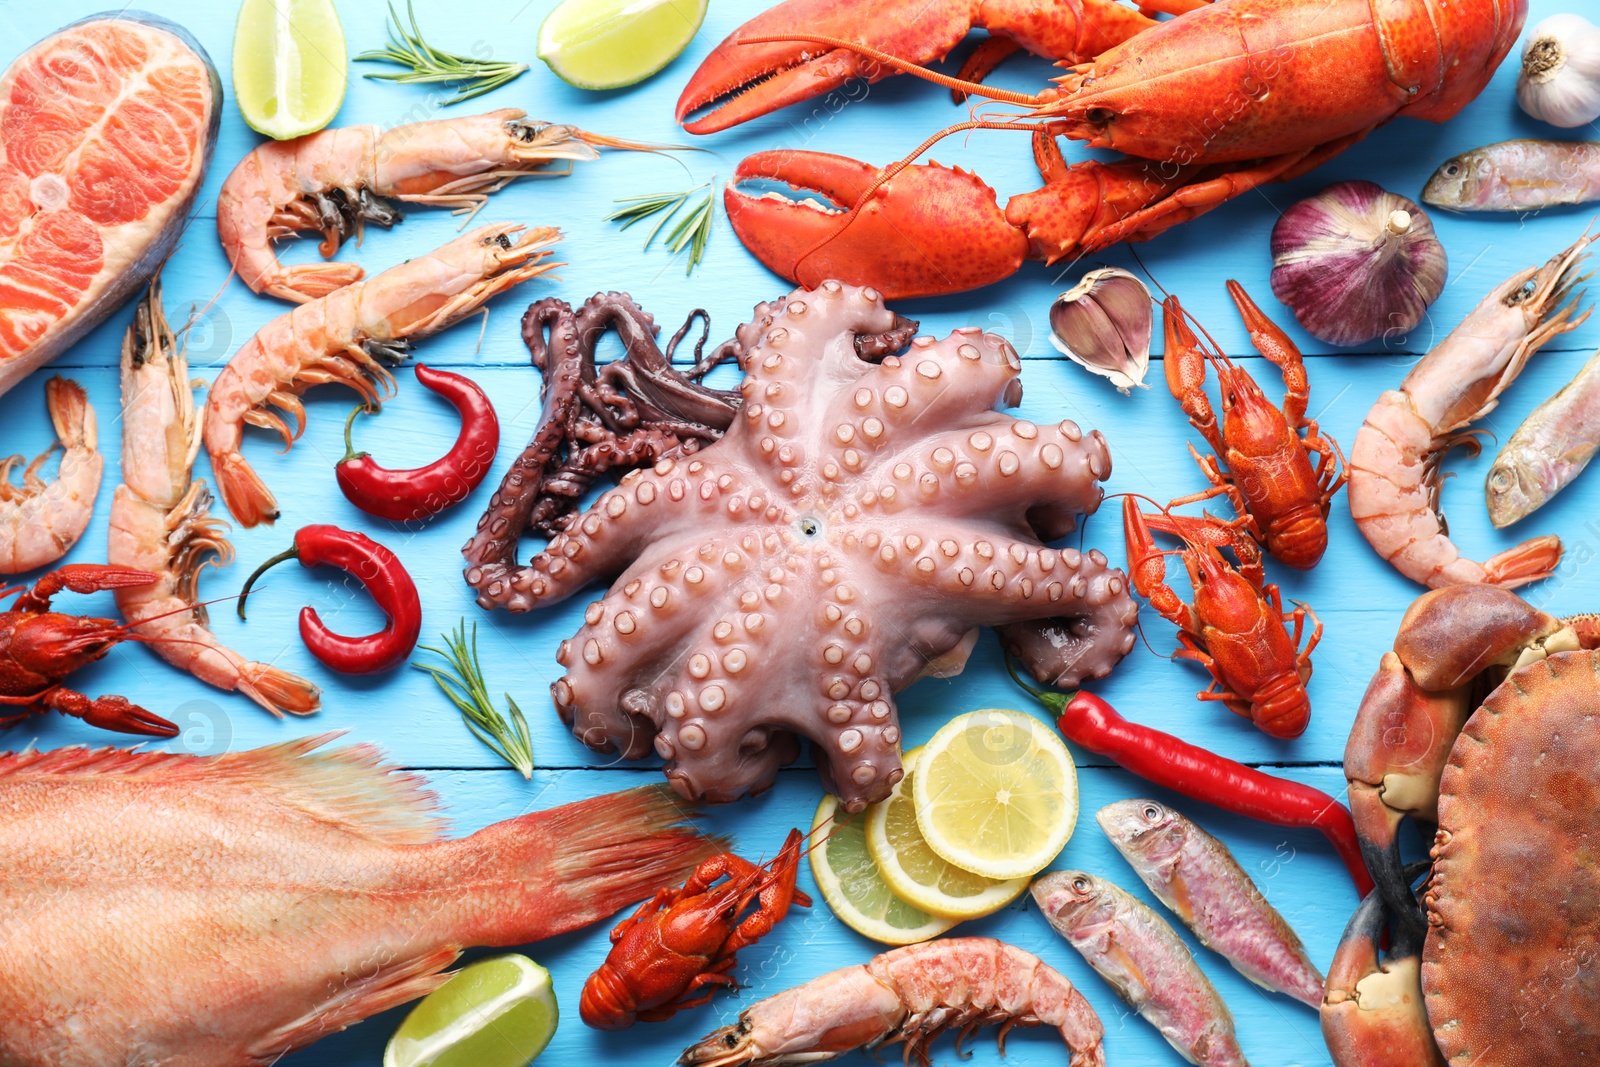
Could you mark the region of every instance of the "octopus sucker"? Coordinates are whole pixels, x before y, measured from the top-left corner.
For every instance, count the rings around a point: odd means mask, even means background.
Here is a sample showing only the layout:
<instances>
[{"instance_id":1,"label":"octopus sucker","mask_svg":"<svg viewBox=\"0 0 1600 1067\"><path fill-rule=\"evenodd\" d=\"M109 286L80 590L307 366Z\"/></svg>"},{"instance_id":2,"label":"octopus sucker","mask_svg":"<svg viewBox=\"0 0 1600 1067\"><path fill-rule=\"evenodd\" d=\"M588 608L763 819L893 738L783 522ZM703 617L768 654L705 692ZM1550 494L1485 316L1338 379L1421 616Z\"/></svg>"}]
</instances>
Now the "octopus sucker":
<instances>
[{"instance_id":1,"label":"octopus sucker","mask_svg":"<svg viewBox=\"0 0 1600 1067\"><path fill-rule=\"evenodd\" d=\"M869 289L832 282L762 305L723 347L745 374L722 436L685 451L655 456L561 525L543 551L519 567L504 551L528 524L526 516L492 508L468 553L468 577L484 606L526 610L554 603L599 580L613 583L557 657L568 673L551 688L560 716L586 745L632 758L659 755L669 782L686 797L726 801L767 788L806 738L812 742L822 781L853 812L886 795L903 774L894 693L921 676L959 673L983 625L996 625L1035 676L1068 686L1107 674L1132 646L1136 610L1124 577L1100 552L1046 546L1099 506L1111 462L1105 439L1068 422L1039 425L1000 412L1020 399L1021 360L1006 341L973 328L939 339L921 336ZM562 317L543 301L541 343L578 344ZM473 556L493 538L498 555Z\"/></svg>"}]
</instances>

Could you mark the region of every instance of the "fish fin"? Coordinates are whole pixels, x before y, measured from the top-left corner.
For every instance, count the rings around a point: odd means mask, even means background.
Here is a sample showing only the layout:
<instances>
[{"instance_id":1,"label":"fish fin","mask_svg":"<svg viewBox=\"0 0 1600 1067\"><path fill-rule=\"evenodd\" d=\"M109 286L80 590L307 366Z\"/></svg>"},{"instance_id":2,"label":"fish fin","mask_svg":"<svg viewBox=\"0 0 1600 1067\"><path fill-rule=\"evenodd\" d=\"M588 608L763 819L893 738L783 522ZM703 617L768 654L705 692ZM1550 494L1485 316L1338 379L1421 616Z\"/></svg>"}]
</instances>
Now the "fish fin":
<instances>
[{"instance_id":1,"label":"fish fin","mask_svg":"<svg viewBox=\"0 0 1600 1067\"><path fill-rule=\"evenodd\" d=\"M438 799L424 787L424 780L383 761L381 751L367 743L316 753L312 751L341 735L337 731L249 750L212 756L74 747L45 752L31 751L0 756L0 778L122 777L155 779L166 784L182 781L211 783L260 791L262 799L341 826L352 833L389 844L427 844L440 838L446 822L436 814Z\"/></svg>"},{"instance_id":2,"label":"fish fin","mask_svg":"<svg viewBox=\"0 0 1600 1067\"><path fill-rule=\"evenodd\" d=\"M1171 899L1170 908L1181 920L1184 924L1192 929L1194 924L1195 914L1192 898L1185 879L1174 869L1169 880Z\"/></svg>"},{"instance_id":3,"label":"fish fin","mask_svg":"<svg viewBox=\"0 0 1600 1067\"><path fill-rule=\"evenodd\" d=\"M460 956L459 947L445 947L422 956L380 969L373 974L349 980L329 999L295 1020L265 1034L245 1052L251 1063L266 1065L331 1033L342 1030L364 1019L426 995L448 981L452 974L440 973Z\"/></svg>"},{"instance_id":4,"label":"fish fin","mask_svg":"<svg viewBox=\"0 0 1600 1067\"><path fill-rule=\"evenodd\" d=\"M527 943L582 927L654 895L661 887L681 882L698 864L729 847L727 840L703 835L686 823L697 807L681 799L666 785L654 785L600 796L498 823L456 843L471 855L493 856L495 880L504 880L503 905L492 914L488 928L468 943L506 945Z\"/></svg>"}]
</instances>

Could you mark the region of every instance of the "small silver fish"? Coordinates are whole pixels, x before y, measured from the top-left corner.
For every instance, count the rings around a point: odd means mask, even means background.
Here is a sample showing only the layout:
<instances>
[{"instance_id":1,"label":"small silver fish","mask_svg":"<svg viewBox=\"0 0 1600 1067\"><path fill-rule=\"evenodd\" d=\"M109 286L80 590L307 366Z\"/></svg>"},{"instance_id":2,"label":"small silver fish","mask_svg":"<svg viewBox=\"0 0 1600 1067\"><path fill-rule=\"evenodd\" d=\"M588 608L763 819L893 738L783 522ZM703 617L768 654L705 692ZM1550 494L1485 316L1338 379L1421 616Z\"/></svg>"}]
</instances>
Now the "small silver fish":
<instances>
[{"instance_id":1,"label":"small silver fish","mask_svg":"<svg viewBox=\"0 0 1600 1067\"><path fill-rule=\"evenodd\" d=\"M1570 382L1528 415L1502 448L1486 478L1485 491L1490 519L1496 528L1508 527L1544 505L1584 469L1600 444L1600 352L1590 358Z\"/></svg>"},{"instance_id":2,"label":"small silver fish","mask_svg":"<svg viewBox=\"0 0 1600 1067\"><path fill-rule=\"evenodd\" d=\"M1435 171L1421 195L1426 204L1455 211L1482 212L1535 210L1552 206L1600 200L1600 142L1577 142L1546 140L1513 140L1478 148L1449 159Z\"/></svg>"},{"instance_id":3,"label":"small silver fish","mask_svg":"<svg viewBox=\"0 0 1600 1067\"><path fill-rule=\"evenodd\" d=\"M1096 821L1147 886L1209 948L1226 958L1240 973L1261 987L1285 993L1315 1008L1321 1005L1325 981L1292 928L1264 897L1224 844L1177 811L1151 800L1134 798L1109 805L1097 812Z\"/></svg>"},{"instance_id":4,"label":"small silver fish","mask_svg":"<svg viewBox=\"0 0 1600 1067\"><path fill-rule=\"evenodd\" d=\"M1030 891L1047 920L1139 1015L1157 1029L1186 1060L1201 1067L1249 1067L1237 1040L1234 1020L1224 1001L1197 965L1187 944L1160 915L1114 884L1081 871L1054 872L1035 881Z\"/></svg>"}]
</instances>

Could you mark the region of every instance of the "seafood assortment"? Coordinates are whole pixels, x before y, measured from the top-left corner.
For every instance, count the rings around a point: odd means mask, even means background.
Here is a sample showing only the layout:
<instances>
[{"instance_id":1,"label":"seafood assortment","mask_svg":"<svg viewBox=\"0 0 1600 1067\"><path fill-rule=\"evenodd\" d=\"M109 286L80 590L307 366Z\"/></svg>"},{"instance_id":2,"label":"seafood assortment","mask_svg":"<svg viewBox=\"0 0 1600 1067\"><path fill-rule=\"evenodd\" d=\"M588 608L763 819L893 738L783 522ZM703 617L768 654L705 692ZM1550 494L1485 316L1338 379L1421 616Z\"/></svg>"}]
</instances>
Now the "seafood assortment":
<instances>
[{"instance_id":1,"label":"seafood assortment","mask_svg":"<svg viewBox=\"0 0 1600 1067\"><path fill-rule=\"evenodd\" d=\"M736 1023L719 1029L684 1051L677 1062L685 1067L724 1067L822 1062L857 1048L869 1051L903 1042L905 1061L928 1062L927 1048L943 1031L954 1030L960 1039L982 1025L999 1024L1002 1053L1005 1033L1014 1026L1055 1026L1070 1051L1070 1067L1102 1067L1105 1063L1102 1020L1069 980L1032 954L998 940L974 937L946 939L894 949L859 965L836 970L743 1009Z\"/></svg>"},{"instance_id":2,"label":"seafood assortment","mask_svg":"<svg viewBox=\"0 0 1600 1067\"><path fill-rule=\"evenodd\" d=\"M661 890L611 932L612 952L584 985L579 1011L587 1026L609 1030L627 1029L638 1020L658 1021L708 1001L718 987L737 988L737 982L727 973L735 964L737 951L757 942L785 917L791 904L810 906L809 896L795 889L802 835L794 829L772 862L759 866L729 852L705 860L681 887ZM753 903L754 911L740 919Z\"/></svg>"},{"instance_id":3,"label":"seafood assortment","mask_svg":"<svg viewBox=\"0 0 1600 1067\"><path fill-rule=\"evenodd\" d=\"M521 612L563 600L598 579L616 579L556 657L568 673L551 687L561 719L591 748L639 760L654 751L682 795L725 801L765 788L798 753L797 734L810 738L824 783L852 813L885 796L903 772L893 694L919 676L960 673L982 624L995 625L1036 676L1068 685L1107 674L1132 646L1135 611L1124 576L1099 552L1045 547L1098 507L1112 463L1104 438L1069 421L1044 427L993 410L1020 400L1020 357L1004 338L967 328L941 340L916 338L905 353L867 362L855 342L894 331L901 322L873 290L830 282L759 306L739 334L742 407L727 434L693 455L631 472L555 536L531 562L508 572L488 570L472 556L485 530L468 547L466 577L485 603Z\"/></svg>"},{"instance_id":4,"label":"seafood assortment","mask_svg":"<svg viewBox=\"0 0 1600 1067\"><path fill-rule=\"evenodd\" d=\"M1035 882L1030 892L1047 921L1107 982L1189 1062L1204 1067L1249 1067L1238 1043L1233 1015L1197 964L1187 945L1168 923L1146 905L1112 883L1082 871L1053 871Z\"/></svg>"},{"instance_id":5,"label":"seafood assortment","mask_svg":"<svg viewBox=\"0 0 1600 1067\"><path fill-rule=\"evenodd\" d=\"M45 383L45 401L63 455L55 478L47 483L38 472L56 449L54 445L25 466L21 486L12 482L12 472L24 457L15 454L0 461L0 574L17 574L55 563L75 545L89 525L105 462L98 451L98 421L81 384L57 375Z\"/></svg>"},{"instance_id":6,"label":"seafood assortment","mask_svg":"<svg viewBox=\"0 0 1600 1067\"><path fill-rule=\"evenodd\" d=\"M416 204L471 220L518 178L564 176L605 149L682 150L532 119L514 106L459 117L444 108L506 86L529 68L492 50L442 51L396 10L373 94L442 81L454 92L378 124L326 129L346 102L345 35L333 4L243 1L235 29L231 117L270 137L234 159L215 206L228 272L186 256L168 272L212 302L170 327L159 277L194 209L223 120L221 77L184 29L139 12L94 15L42 38L0 71L0 394L69 348L148 283L121 341L121 456L102 457L90 391L62 375L39 381L62 457L0 458L0 574L30 574L0 613L0 728L32 727L51 711L175 750L61 748L0 754L0 897L13 921L0 987L0 1063L22 1067L262 1064L428 993L389 1042L388 1067L538 1057L575 1006L588 1048L717 1000L720 1027L681 1053L683 1067L808 1064L893 1047L927 1067L940 1034L1052 1026L1077 1067L1108 1062L1098 1004L1125 1002L1192 1064L1239 1067L1271 1058L1267 1031L1233 1022L1243 979L1316 1010L1333 1067L1600 1062L1592 967L1600 613L1561 615L1510 590L1555 574L1563 544L1552 532L1476 561L1461 557L1439 506L1447 455L1478 451L1500 397L1542 347L1577 373L1508 437L1484 482L1489 521L1508 527L1574 482L1600 443L1600 365L1551 343L1583 326L1590 234L1498 285L1461 321L1438 321L1449 259L1427 213L1374 181L1342 181L1279 212L1270 242L1273 293L1320 342L1403 350L1427 318L1440 338L1395 387L1312 418L1312 361L1234 280L1225 286L1254 348L1284 379L1278 404L1175 295L1161 286L1167 401L1145 395L1156 304L1140 275L1094 262L1011 319L1016 347L958 302L929 305L955 332L929 337L890 303L957 293L1161 233L1230 201L1239 216L1398 116L1447 123L1483 91L1520 37L1528 0L1329 0L1310 21L1294 0L783 0L701 56L673 117L698 136L804 103L831 117L865 84L906 72L979 104L887 167L809 149L833 132L802 118L804 148L762 133L721 193L729 223L753 257L796 285L713 345L708 297L668 338L628 292L540 295L519 321L539 387L538 419L462 549L464 582L480 608L523 614L596 590L555 662L486 663L464 618L413 663L440 728L464 729L510 767L497 790L591 783L522 714L534 677L575 739L617 761L658 758L667 782L527 813L450 841L426 783L365 744L328 750L331 733L246 748L223 713L203 742L159 684L95 682L96 661L154 655L281 718L319 710L315 684L227 647L213 631L198 576L236 554L195 462L203 445L227 510L245 528L277 520L279 501L242 452L249 425L299 440L313 385L353 388L343 457L289 490L391 527L377 539L314 516L243 582L237 614L274 564L325 567L386 620L346 629L323 602L298 613L303 646L338 675L389 673L412 658L437 579L438 515L469 497L497 464L501 422L535 410L471 368L414 365L416 381L456 410L422 467L382 466L405 417L373 418L418 341L482 312L478 352L499 363L513 329L490 299L554 269L558 229L493 222L403 261L357 264L336 254ZM1093 867L1078 826L1079 752L1244 819L1321 834L1362 897L1322 975L1303 863L1285 880L1260 865L1161 800L1107 797L1095 821L1168 916ZM1287 599L1268 568L1315 569L1337 527L1359 529L1380 559L1423 586L1355 711L1343 759L1350 808L1317 787L1317 763L1352 694L1321 673L1311 734L1313 651L1352 640L1383 603ZM1463 277L1483 258L1454 245L1483 212L1523 212L1524 234L1553 233L1563 216L1525 214L1600 198L1600 143L1517 139L1454 155L1425 184ZM569 0L545 18L537 48L552 72L580 89L633 84L697 40L705 0ZM1134 646L1138 591L1179 632L1177 653L1210 675L1199 700L1234 711L1251 764L1129 719L1091 691ZM1557 13L1523 36L1516 95L1529 116L1571 129L1600 111L1600 29ZM572 228L644 224L703 281L718 189L683 156L688 189L563 208ZM691 826L695 805L767 792L808 741L824 792L812 815L774 812L787 837L766 854ZM901 691L963 672L990 625L1011 676L1050 713L928 704L903 723ZM1003 201L976 174L921 158L949 135L1027 131L1043 186ZM1158 489L1138 432L1113 442L1073 420L1102 402L1123 422L1188 419L1201 480ZM610 917L610 940L573 943L588 980L508 954L445 973L466 948L523 945ZM1054 360L1026 372L1067 376L1037 422L1013 416L1040 312L1055 350L1125 394L1115 401ZM1121 499L1126 573L1081 531L1110 490ZM1020 51L1059 62L1050 86L1017 92L984 81ZM335 683L357 723L384 720L395 676ZM221 315L206 358L192 339L220 298L267 323L237 346ZM106 459L118 470L104 564L84 555ZM816 966L811 922L891 949ZM1108 985L1081 991L1028 948L1061 953L1052 927ZM1592 537L1572 544L1548 603L1586 588ZM64 591L116 602L119 619L62 612ZM1369 408L1348 457L1320 425ZM961 921L1003 922L1017 943L945 935ZM492 634L498 645L562 624L547 612ZM321 260L282 262L279 242L314 233ZM1111 1040L1114 1063L1155 1041L1133 1023ZM101 356L77 347L73 375L96 390ZM1122 154L1069 161L1060 138ZM1082 796L1122 779L1089 762ZM1189 576L1191 603L1167 579L1172 556Z\"/></svg>"},{"instance_id":7,"label":"seafood assortment","mask_svg":"<svg viewBox=\"0 0 1600 1067\"><path fill-rule=\"evenodd\" d=\"M688 455L721 436L733 420L741 399L737 392L708 388L701 379L739 349L737 340L724 343L708 355L702 354L710 324L703 311L694 312L661 351L653 318L624 293L596 294L576 310L560 299L550 298L531 304L522 320L522 336L542 377L543 409L534 435L505 476L463 554L468 561L467 580L483 607L492 607L508 596L507 578L516 571L520 538L527 532L551 536L568 527L576 506L596 479L613 469L645 466L673 456ZM703 327L693 366L684 374L671 364L678 347L698 318ZM606 332L615 330L626 355L599 366L595 352Z\"/></svg>"},{"instance_id":8,"label":"seafood assortment","mask_svg":"<svg viewBox=\"0 0 1600 1067\"><path fill-rule=\"evenodd\" d=\"M269 664L251 661L224 645L209 628L208 609L199 596L199 577L206 566L227 566L235 555L224 523L210 516L211 493L205 481L191 476L202 439L186 355L166 321L159 275L135 309L134 319L125 333L121 353L122 484L113 492L106 560L111 565L150 573L152 582L115 587L116 606L132 632L167 662L220 689L242 693L275 716L310 714L320 707L320 691L312 682Z\"/></svg>"},{"instance_id":9,"label":"seafood assortment","mask_svg":"<svg viewBox=\"0 0 1600 1067\"><path fill-rule=\"evenodd\" d=\"M1424 201L1434 206L1465 212L1526 212L1553 206L1600 201L1600 142L1537 140L1511 140L1471 150L1443 162L1430 178L1422 194Z\"/></svg>"},{"instance_id":10,"label":"seafood assortment","mask_svg":"<svg viewBox=\"0 0 1600 1067\"><path fill-rule=\"evenodd\" d=\"M1480 446L1465 428L1497 407L1498 399L1542 345L1585 322L1593 308L1578 309L1582 294L1567 301L1593 238L1586 235L1539 267L1523 270L1490 291L1474 311L1410 370L1398 389L1382 392L1359 430L1350 455L1348 498L1354 523L1376 552L1405 576L1430 587L1480 583L1512 588L1548 577L1561 558L1561 542L1555 535L1532 538L1481 563L1463 557L1446 532L1439 504L1443 459L1451 448L1462 447L1475 455Z\"/></svg>"},{"instance_id":11,"label":"seafood assortment","mask_svg":"<svg viewBox=\"0 0 1600 1067\"><path fill-rule=\"evenodd\" d=\"M68 676L105 656L117 644L135 637L131 628L111 619L69 615L50 610L53 597L65 590L80 593L148 585L158 580L155 574L130 569L90 564L72 564L45 574L29 587L10 588L0 595L14 595L11 607L0 615L0 728L11 727L53 710L107 730L167 738L178 734L177 726L118 695L92 698L61 684Z\"/></svg>"},{"instance_id":12,"label":"seafood assortment","mask_svg":"<svg viewBox=\"0 0 1600 1067\"><path fill-rule=\"evenodd\" d=\"M508 107L475 116L434 120L392 127L359 126L325 130L289 141L268 141L253 149L231 172L218 195L217 224L222 247L241 280L255 292L302 304L325 296L366 276L360 265L346 262L286 265L277 260L275 242L309 231L321 234L320 255L330 259L353 233L359 240L366 225L393 227L403 216L390 202L447 208L470 218L484 206L488 197L517 178L538 173L557 174L550 166L597 159L596 145L621 146L619 142L569 126L528 120L524 111Z\"/></svg>"},{"instance_id":13,"label":"seafood assortment","mask_svg":"<svg viewBox=\"0 0 1600 1067\"><path fill-rule=\"evenodd\" d=\"M217 141L222 109L222 82L203 47L183 28L155 16L124 10L95 15L71 25L25 50L0 76L0 394L73 345L139 290L170 254L193 210Z\"/></svg>"},{"instance_id":14,"label":"seafood assortment","mask_svg":"<svg viewBox=\"0 0 1600 1067\"><path fill-rule=\"evenodd\" d=\"M774 273L808 287L830 278L875 286L889 299L956 292L1002 280L1028 259L1075 259L1122 241L1147 239L1264 184L1305 174L1398 115L1447 122L1480 93L1513 45L1527 13L1526 0L1374 7L1362 0L1337 0L1308 22L1290 0L1172 1L1156 5L1176 17L1155 23L1106 0L1039 8L1031 4L974 4L964 0L787 0L738 28L709 55L681 93L675 116L692 133L712 133L837 89L852 77L880 78L899 70L1021 111L957 124L934 137L982 126L1030 132L1044 187L997 204L995 191L974 174L936 164L907 165L929 145L885 169L824 153L790 150L757 153L742 161L724 195L728 217L743 244ZM1060 61L1066 72L1037 94L987 88L972 78L1017 48ZM958 78L931 72L922 65L942 58L978 23L990 30L992 41ZM1126 153L1124 160L1065 163L1056 139L1061 136ZM804 200L739 189L740 182L757 179L789 184Z\"/></svg>"},{"instance_id":15,"label":"seafood assortment","mask_svg":"<svg viewBox=\"0 0 1600 1067\"><path fill-rule=\"evenodd\" d=\"M381 393L394 387L388 365L404 360L414 343L464 319L495 295L560 266L546 260L561 233L549 227L529 231L515 224L492 224L472 231L426 255L411 259L363 282L355 282L274 319L239 349L210 387L203 417L203 439L223 501L239 524L248 527L275 521L278 511L275 496L240 451L246 424L277 430L288 449L305 428L305 410L298 396L314 385L337 383L353 389L374 409L381 405ZM293 431L272 408L288 412L297 422Z\"/></svg>"},{"instance_id":16,"label":"seafood assortment","mask_svg":"<svg viewBox=\"0 0 1600 1067\"><path fill-rule=\"evenodd\" d=\"M1110 804L1096 813L1096 820L1118 851L1162 903L1193 931L1202 944L1226 958L1242 974L1261 987L1284 993L1317 1008L1323 1000L1324 978L1308 956L1300 939L1262 894L1223 843L1177 811L1149 799L1131 799Z\"/></svg>"},{"instance_id":17,"label":"seafood assortment","mask_svg":"<svg viewBox=\"0 0 1600 1067\"><path fill-rule=\"evenodd\" d=\"M1531 413L1505 443L1486 477L1485 492L1489 515L1495 528L1505 528L1539 509L1582 472L1600 444L1600 353L1588 360L1571 381Z\"/></svg>"},{"instance_id":18,"label":"seafood assortment","mask_svg":"<svg viewBox=\"0 0 1600 1067\"><path fill-rule=\"evenodd\" d=\"M685 825L686 807L661 786L610 794L498 822L464 839L443 840L435 800L421 779L385 763L371 745L320 751L325 735L212 757L74 747L0 757L0 832L8 860L0 897L17 920L9 934L17 956L0 976L0 1010L13 1022L0 1037L0 1060L23 1067L85 1067L124 1060L132 1047L148 1060L183 1067L272 1061L331 1032L427 993L449 977L442 972L469 946L523 944L587 926L692 871L718 847Z\"/></svg>"}]
</instances>

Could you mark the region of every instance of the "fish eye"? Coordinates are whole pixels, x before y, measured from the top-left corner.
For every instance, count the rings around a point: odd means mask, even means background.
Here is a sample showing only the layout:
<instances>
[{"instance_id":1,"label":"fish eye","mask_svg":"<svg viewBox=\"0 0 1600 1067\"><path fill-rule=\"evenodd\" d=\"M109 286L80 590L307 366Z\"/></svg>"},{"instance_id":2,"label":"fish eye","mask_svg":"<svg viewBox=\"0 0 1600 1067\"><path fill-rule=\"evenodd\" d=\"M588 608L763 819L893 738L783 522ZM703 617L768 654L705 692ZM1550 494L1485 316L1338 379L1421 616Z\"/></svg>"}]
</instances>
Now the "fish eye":
<instances>
[{"instance_id":1,"label":"fish eye","mask_svg":"<svg viewBox=\"0 0 1600 1067\"><path fill-rule=\"evenodd\" d=\"M1089 892L1090 884L1089 880L1086 876L1080 875L1073 879L1071 884L1074 891L1081 894Z\"/></svg>"},{"instance_id":2,"label":"fish eye","mask_svg":"<svg viewBox=\"0 0 1600 1067\"><path fill-rule=\"evenodd\" d=\"M1161 815L1161 809L1156 805L1152 803L1144 806L1142 813L1147 820L1154 821Z\"/></svg>"},{"instance_id":3,"label":"fish eye","mask_svg":"<svg viewBox=\"0 0 1600 1067\"><path fill-rule=\"evenodd\" d=\"M1498 490L1503 490L1509 487L1510 482L1510 478L1507 472L1502 469L1496 469L1491 474L1490 482L1492 487Z\"/></svg>"},{"instance_id":4,"label":"fish eye","mask_svg":"<svg viewBox=\"0 0 1600 1067\"><path fill-rule=\"evenodd\" d=\"M1457 177L1461 172L1461 168L1459 164L1455 162L1450 162L1445 165L1444 170L1444 174L1448 177Z\"/></svg>"}]
</instances>

